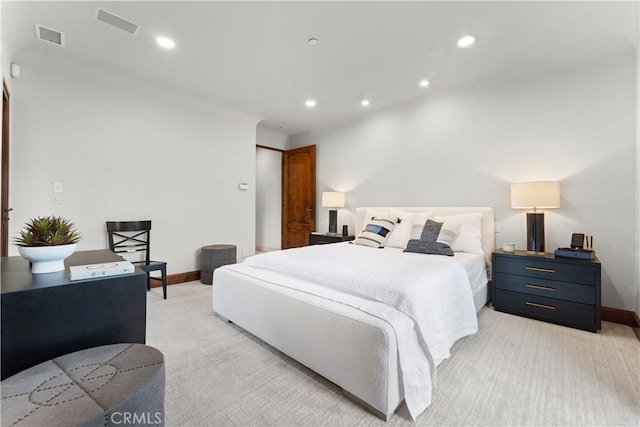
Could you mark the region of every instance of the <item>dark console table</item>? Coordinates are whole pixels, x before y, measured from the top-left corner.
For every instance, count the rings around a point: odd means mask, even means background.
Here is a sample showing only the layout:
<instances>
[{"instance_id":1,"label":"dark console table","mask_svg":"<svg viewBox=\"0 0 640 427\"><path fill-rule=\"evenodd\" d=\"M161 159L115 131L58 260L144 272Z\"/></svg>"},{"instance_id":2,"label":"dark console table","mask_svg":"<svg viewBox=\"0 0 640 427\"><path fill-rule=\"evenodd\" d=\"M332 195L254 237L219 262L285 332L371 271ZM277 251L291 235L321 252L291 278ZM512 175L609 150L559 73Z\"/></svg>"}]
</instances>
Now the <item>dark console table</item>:
<instances>
[{"instance_id":1,"label":"dark console table","mask_svg":"<svg viewBox=\"0 0 640 427\"><path fill-rule=\"evenodd\" d=\"M145 272L138 269L132 274L84 280L70 281L68 266L122 261L121 257L108 250L78 251L65 260L66 270L62 272L32 275L30 271L29 262L21 257L1 257L1 380L44 361L73 352L97 346L119 343L145 343L146 331L146 302L147 280Z\"/></svg>"}]
</instances>

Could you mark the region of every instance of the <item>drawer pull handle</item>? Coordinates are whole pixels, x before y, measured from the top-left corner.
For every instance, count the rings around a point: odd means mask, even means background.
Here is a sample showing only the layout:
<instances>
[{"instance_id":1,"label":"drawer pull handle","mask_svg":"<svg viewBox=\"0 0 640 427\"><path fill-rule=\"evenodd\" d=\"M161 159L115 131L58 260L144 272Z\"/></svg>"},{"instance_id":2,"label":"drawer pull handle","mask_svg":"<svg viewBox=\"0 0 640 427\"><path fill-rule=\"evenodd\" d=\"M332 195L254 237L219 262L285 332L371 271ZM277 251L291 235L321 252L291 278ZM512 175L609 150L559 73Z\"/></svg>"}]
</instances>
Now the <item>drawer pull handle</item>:
<instances>
[{"instance_id":1,"label":"drawer pull handle","mask_svg":"<svg viewBox=\"0 0 640 427\"><path fill-rule=\"evenodd\" d=\"M526 301L525 304L527 305L550 310L555 310L556 308L556 307L548 305L535 303Z\"/></svg>"},{"instance_id":2,"label":"drawer pull handle","mask_svg":"<svg viewBox=\"0 0 640 427\"><path fill-rule=\"evenodd\" d=\"M555 273L557 271L553 269L549 269L534 267L530 267L528 266L524 268L527 270L539 272L551 273Z\"/></svg>"},{"instance_id":3,"label":"drawer pull handle","mask_svg":"<svg viewBox=\"0 0 640 427\"><path fill-rule=\"evenodd\" d=\"M548 291L556 291L556 289L555 288L537 285L529 284L524 285L528 288L530 288Z\"/></svg>"}]
</instances>

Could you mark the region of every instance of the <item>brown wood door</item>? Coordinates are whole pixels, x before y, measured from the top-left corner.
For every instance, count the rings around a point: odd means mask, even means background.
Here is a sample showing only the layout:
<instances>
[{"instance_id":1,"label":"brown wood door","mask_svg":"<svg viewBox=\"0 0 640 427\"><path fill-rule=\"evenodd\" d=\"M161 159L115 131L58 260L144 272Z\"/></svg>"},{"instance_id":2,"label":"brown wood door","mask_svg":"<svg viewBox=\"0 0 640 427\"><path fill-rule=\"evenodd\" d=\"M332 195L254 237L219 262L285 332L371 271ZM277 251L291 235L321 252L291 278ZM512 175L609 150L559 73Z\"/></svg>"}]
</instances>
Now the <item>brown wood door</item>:
<instances>
[{"instance_id":1,"label":"brown wood door","mask_svg":"<svg viewBox=\"0 0 640 427\"><path fill-rule=\"evenodd\" d=\"M283 155L282 176L282 249L304 246L308 245L309 234L315 230L316 217L315 213L316 177L316 145L285 151Z\"/></svg>"},{"instance_id":2,"label":"brown wood door","mask_svg":"<svg viewBox=\"0 0 640 427\"><path fill-rule=\"evenodd\" d=\"M8 225L10 208L9 207L9 117L9 94L5 82L3 80L2 138L1 161L0 198L0 256L4 257L8 255Z\"/></svg>"}]
</instances>

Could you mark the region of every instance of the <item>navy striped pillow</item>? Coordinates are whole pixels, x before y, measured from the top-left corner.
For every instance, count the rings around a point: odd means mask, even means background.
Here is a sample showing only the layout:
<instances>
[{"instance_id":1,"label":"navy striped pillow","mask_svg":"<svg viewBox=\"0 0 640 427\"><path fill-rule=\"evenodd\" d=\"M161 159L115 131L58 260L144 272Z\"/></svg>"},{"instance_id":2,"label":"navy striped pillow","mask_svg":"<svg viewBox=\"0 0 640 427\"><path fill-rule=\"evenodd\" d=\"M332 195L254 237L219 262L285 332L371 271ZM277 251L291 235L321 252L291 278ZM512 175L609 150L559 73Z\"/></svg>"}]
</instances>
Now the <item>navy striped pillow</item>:
<instances>
[{"instance_id":1,"label":"navy striped pillow","mask_svg":"<svg viewBox=\"0 0 640 427\"><path fill-rule=\"evenodd\" d=\"M372 217L365 227L360 233L354 241L355 244L378 248L384 247L384 244L395 226L399 221L399 217Z\"/></svg>"}]
</instances>

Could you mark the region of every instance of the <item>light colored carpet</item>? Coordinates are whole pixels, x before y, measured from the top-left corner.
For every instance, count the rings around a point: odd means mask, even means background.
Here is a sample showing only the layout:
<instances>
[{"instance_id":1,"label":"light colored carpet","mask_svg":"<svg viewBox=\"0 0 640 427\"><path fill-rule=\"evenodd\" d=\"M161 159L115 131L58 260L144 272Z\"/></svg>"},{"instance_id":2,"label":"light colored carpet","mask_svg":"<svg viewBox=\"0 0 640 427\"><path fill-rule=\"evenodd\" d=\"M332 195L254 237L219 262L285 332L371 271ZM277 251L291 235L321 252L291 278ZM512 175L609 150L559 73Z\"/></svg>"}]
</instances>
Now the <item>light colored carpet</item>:
<instances>
[{"instance_id":1,"label":"light colored carpet","mask_svg":"<svg viewBox=\"0 0 640 427\"><path fill-rule=\"evenodd\" d=\"M479 333L457 342L452 351L452 357L441 364L432 405L418 418L417 425L489 425L493 426L528 425L544 426L613 425L640 426L640 344L629 327L603 322L602 332L594 334L497 312L485 306L479 315ZM237 327L213 316L211 300L212 287L194 282L169 287L167 300L162 300L160 288L148 293L147 343L160 349L166 357L166 426L264 426L279 425L340 426L381 425L385 423L343 396L338 387ZM412 424L404 407L386 424L391 426Z\"/></svg>"}]
</instances>

